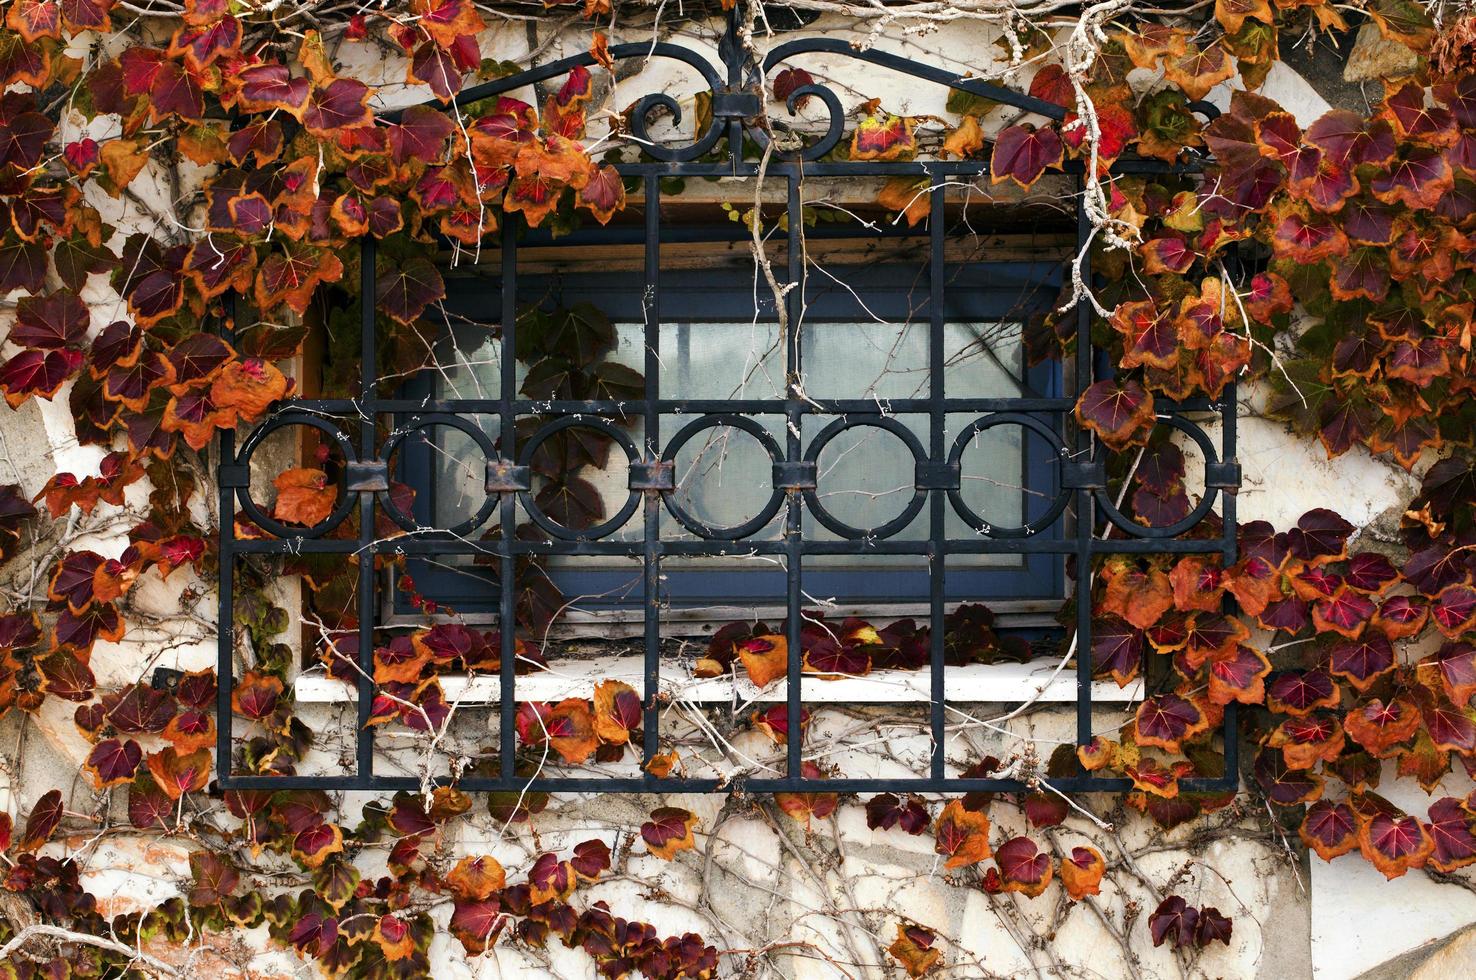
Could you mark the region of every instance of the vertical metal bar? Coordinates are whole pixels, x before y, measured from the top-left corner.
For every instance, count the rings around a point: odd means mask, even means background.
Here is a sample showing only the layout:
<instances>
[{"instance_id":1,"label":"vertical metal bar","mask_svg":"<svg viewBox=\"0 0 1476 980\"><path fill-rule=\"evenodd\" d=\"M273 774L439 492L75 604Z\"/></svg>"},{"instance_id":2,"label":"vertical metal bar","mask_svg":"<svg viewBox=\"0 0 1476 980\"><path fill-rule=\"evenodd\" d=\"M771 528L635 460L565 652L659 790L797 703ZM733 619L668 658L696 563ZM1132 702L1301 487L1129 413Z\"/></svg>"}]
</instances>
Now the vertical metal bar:
<instances>
[{"instance_id":1,"label":"vertical metal bar","mask_svg":"<svg viewBox=\"0 0 1476 980\"><path fill-rule=\"evenodd\" d=\"M793 463L803 459L801 435L805 406L802 397L802 352L800 340L801 319L804 309L805 275L802 238L803 220L800 175L792 170L788 174L787 214L788 218L788 292L785 296L786 404L786 458ZM802 496L791 490L787 496L785 531L787 588L786 600L787 620L787 774L790 781L802 778L802 647Z\"/></svg>"},{"instance_id":2,"label":"vertical metal bar","mask_svg":"<svg viewBox=\"0 0 1476 980\"><path fill-rule=\"evenodd\" d=\"M1075 492L1076 546L1077 740L1081 746L1090 743L1092 736L1092 693L1091 604L1093 579L1092 562L1094 530L1094 505L1091 490L1083 488ZM1078 398L1092 382L1091 306L1084 298L1077 305L1075 394ZM1078 249L1081 280L1084 288L1091 288L1091 266L1087 248L1092 228L1084 206L1084 178L1076 179L1076 195L1078 223ZM1077 459L1093 454L1094 441L1090 435L1073 426L1072 450Z\"/></svg>"},{"instance_id":3,"label":"vertical metal bar","mask_svg":"<svg viewBox=\"0 0 1476 980\"><path fill-rule=\"evenodd\" d=\"M652 462L659 460L661 451L659 403L660 391L660 188L658 175L650 174L644 180L645 207L644 288L642 296L644 355L644 458ZM643 573L644 627L644 711L643 768L651 762L659 746L660 718L657 701L660 684L660 632L661 500L658 492L648 491L644 495Z\"/></svg>"},{"instance_id":4,"label":"vertical metal bar","mask_svg":"<svg viewBox=\"0 0 1476 980\"><path fill-rule=\"evenodd\" d=\"M1224 744L1224 781L1231 787L1237 787L1239 774L1238 705L1232 700L1226 707L1222 725ZM1222 565L1228 570L1238 559L1237 496L1221 489L1222 543ZM1237 387L1232 381L1222 392L1221 406L1222 426L1221 459L1226 462L1237 458ZM1226 613L1237 612L1237 601L1228 592L1225 597Z\"/></svg>"},{"instance_id":5,"label":"vertical metal bar","mask_svg":"<svg viewBox=\"0 0 1476 980\"><path fill-rule=\"evenodd\" d=\"M374 693L374 624L376 615L374 562L375 550L374 493L364 491L359 494L358 606L358 726L356 737L358 779L365 782L373 778L374 732L369 723ZM377 389L376 270L377 244L371 236L362 239L360 295L361 314L360 417L358 452L360 460L370 460L376 457L376 415L366 407L375 398Z\"/></svg>"},{"instance_id":6,"label":"vertical metal bar","mask_svg":"<svg viewBox=\"0 0 1476 980\"><path fill-rule=\"evenodd\" d=\"M930 598L930 729L932 741L930 775L933 780L943 780L945 765L945 613L946 543L944 490L930 490L929 540ZM945 185L934 180L930 193L929 232L930 236L929 361L929 459L940 463L946 460L945 427L944 347L946 318L944 287L945 281Z\"/></svg>"},{"instance_id":7,"label":"vertical metal bar","mask_svg":"<svg viewBox=\"0 0 1476 980\"><path fill-rule=\"evenodd\" d=\"M736 91L742 88L745 82L744 76L748 67L748 55L739 34L740 23L745 14L744 3L740 0L733 4L726 16L725 30L719 46L720 55L725 63L728 89ZM733 173L736 177L741 165L743 153L743 121L734 117L727 122L726 146Z\"/></svg>"},{"instance_id":8,"label":"vertical metal bar","mask_svg":"<svg viewBox=\"0 0 1476 980\"><path fill-rule=\"evenodd\" d=\"M231 705L234 682L234 623L233 590L235 564L234 539L235 490L218 479L218 585L219 601L217 631L217 702L216 771L219 784L226 784L232 771L233 714ZM220 333L222 340L232 344L239 311L238 295L232 290L226 294L225 306L228 323L221 326ZM235 461L235 429L222 429L220 433L218 467L233 465Z\"/></svg>"},{"instance_id":9,"label":"vertical metal bar","mask_svg":"<svg viewBox=\"0 0 1476 980\"><path fill-rule=\"evenodd\" d=\"M516 497L511 493L502 493L499 505L499 618L500 659L499 678L499 754L501 779L509 783L515 778L516 729L516 559L512 549L517 527ZM515 339L517 307L517 241L512 219L505 216L501 236L501 319L498 446L503 459L516 460L515 416L516 378Z\"/></svg>"},{"instance_id":10,"label":"vertical metal bar","mask_svg":"<svg viewBox=\"0 0 1476 980\"><path fill-rule=\"evenodd\" d=\"M1237 389L1235 383L1231 381L1222 392L1221 406L1222 428L1221 461L1235 460L1237 456ZM1222 537L1224 545L1222 562L1227 569L1237 561L1237 496L1222 489L1221 494Z\"/></svg>"}]
</instances>

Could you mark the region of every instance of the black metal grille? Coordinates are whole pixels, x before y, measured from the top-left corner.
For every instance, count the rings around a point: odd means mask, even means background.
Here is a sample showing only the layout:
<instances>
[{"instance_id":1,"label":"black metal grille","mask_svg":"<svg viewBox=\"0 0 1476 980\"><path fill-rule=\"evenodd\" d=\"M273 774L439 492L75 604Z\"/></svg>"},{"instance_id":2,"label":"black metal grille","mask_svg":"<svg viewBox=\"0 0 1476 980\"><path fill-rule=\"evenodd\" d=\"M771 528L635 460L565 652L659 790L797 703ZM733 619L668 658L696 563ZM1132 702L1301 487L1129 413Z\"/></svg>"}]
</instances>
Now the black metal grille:
<instances>
[{"instance_id":1,"label":"black metal grille","mask_svg":"<svg viewBox=\"0 0 1476 980\"><path fill-rule=\"evenodd\" d=\"M509 220L501 236L501 379L498 399L413 400L384 396L376 376L375 241L363 239L360 394L356 399L290 400L257 426L238 447L233 432L221 436L218 772L225 788L419 789L419 778L375 774L375 741L370 716L378 593L372 554L495 553L501 583L512 583L520 556L628 556L641 561L644 594L644 763L659 748L661 577L664 558L720 555L775 516L783 518L782 537L744 542L745 550L781 559L786 570L788 731L799 733L802 706L801 577L806 557L818 555L922 555L930 561L930 760L926 777L804 779L801 737L788 739L785 775L744 781L754 791L916 792L1021 790L1019 779L952 777L945 766L945 556L1035 553L1073 557L1079 578L1102 553L1211 553L1235 560L1235 391L1231 384L1219 400L1158 401L1159 419L1197 442L1206 464L1204 499L1187 518L1169 527L1145 528L1120 512L1107 493L1103 457L1093 438L1071 426L1072 397L973 398L948 396L943 387L945 185L954 178L976 179L988 170L979 161L825 161L842 137L845 116L838 97L823 85L807 85L789 99L816 96L831 113L827 133L799 153L771 152L763 163L744 153L744 139L764 150L770 137L752 119L762 111L762 79L795 55L823 53L857 59L1060 121L1066 112L1053 104L882 52L856 50L838 38L808 38L782 43L754 66L738 44L735 18L720 47L724 76L699 54L669 43L617 45L612 58L674 58L700 73L712 95L712 119L692 145L674 148L650 140L645 117L658 108L680 115L670 95L651 94L638 102L629 124L653 161L618 165L623 176L640 180L644 188L645 397L631 401L535 401L517 398L514 357L519 239ZM867 399L811 399L793 386L781 400L670 399L660 392L661 180L671 177L735 176L780 181L788 188L788 282L803 283L801 184L808 178L898 175L929 179L929 388L924 396L883 404ZM358 556L358 699L356 770L326 776L245 774L233 770L231 712L235 564L240 556L322 553ZM728 529L708 527L676 504L670 463L683 442L706 427L734 426L756 437L772 459L774 490L762 519ZM487 504L465 526L428 531L394 508L389 496L389 460L408 431L451 425L474 439L486 457ZM1057 456L1059 493L1043 519L1018 528L994 528L967 507L960 492L960 456L971 434L1002 424L1020 425L1049 442ZM596 528L570 530L544 516L534 502L528 464L539 441L568 426L592 426L612 438L630 462L629 496L616 514ZM817 494L816 459L829 438L858 426L879 426L898 434L916 459L915 491L902 516L875 529L846 526L826 511ZM273 431L296 424L316 427L344 454L347 490L333 515L313 529L283 526L251 499L251 455ZM522 776L515 771L515 629L500 629L500 772L459 779L465 790L706 792L731 788L717 779L594 776ZM1092 738L1091 609L1080 601L1074 614L1078 639L1076 719L1079 743ZM457 101L464 104L562 75L594 59L583 53L466 90ZM1067 374L1080 392L1096 375L1087 303L1076 310L1076 354ZM1225 713L1225 777L1187 779L1185 790L1222 791L1236 787L1235 704ZM786 378L801 376L801 288L787 294ZM1129 781L1081 774L1051 781L1062 791L1124 790ZM1087 249L1092 226L1081 206L1083 178L1075 168L1081 275L1090 282ZM1128 160L1115 165L1118 173L1196 171L1199 166ZM1219 536L1184 538L1219 501L1223 525ZM375 512L381 509L412 534L381 541L375 535ZM275 538L238 538L231 516L238 508ZM522 541L516 534L519 502L547 539ZM889 414L918 413L929 419L926 440L915 436ZM536 414L546 422L531 439L515 445L515 422ZM953 539L944 532L950 506L978 533ZM645 422L641 445L610 421L633 413ZM977 418L953 441L944 432L948 413L971 413ZM639 511L644 533L635 542L608 537ZM322 537L358 509L357 540ZM774 440L752 418L766 413L784 419L786 436ZM917 515L925 515L931 533L923 541L897 538ZM1189 417L1206 413L1220 416L1219 446ZM515 588L501 589L499 623L514 623ZM502 532L495 540L470 543L462 535L491 521ZM697 539L663 539L663 510ZM499 419L497 444L468 418L474 412ZM806 416L829 421L807 445L800 434ZM812 519L836 533L838 540L815 541L805 535ZM663 433L663 415L694 416L674 434ZM1071 533L1043 534L1070 514ZM1105 521L1122 533L1104 538Z\"/></svg>"}]
</instances>

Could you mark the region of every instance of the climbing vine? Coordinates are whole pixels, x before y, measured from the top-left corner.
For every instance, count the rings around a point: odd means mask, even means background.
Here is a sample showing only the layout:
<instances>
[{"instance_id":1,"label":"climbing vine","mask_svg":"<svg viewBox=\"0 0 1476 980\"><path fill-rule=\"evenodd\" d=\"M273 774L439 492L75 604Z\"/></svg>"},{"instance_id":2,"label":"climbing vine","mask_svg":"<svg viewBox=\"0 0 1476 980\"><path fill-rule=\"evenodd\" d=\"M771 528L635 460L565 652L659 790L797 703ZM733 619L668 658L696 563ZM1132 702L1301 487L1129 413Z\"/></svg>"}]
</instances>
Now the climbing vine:
<instances>
[{"instance_id":1,"label":"climbing vine","mask_svg":"<svg viewBox=\"0 0 1476 980\"><path fill-rule=\"evenodd\" d=\"M380 325L380 377L408 377L425 366L426 337L446 292L444 252L475 256L504 228L567 231L615 219L631 193L614 165L650 154L648 106L620 104L610 43L639 7L592 0L498 11L498 18L557 21L588 50L587 63L537 89L536 104L504 95L456 107L462 88L527 67L488 57L493 14L464 0L418 0L368 11L337 4L9 0L0 37L0 292L14 299L0 383L11 410L65 415L82 447L97 447L95 473L55 472L35 494L0 487L0 560L13 570L0 617L0 712L27 717L66 701L88 750L81 772L104 803L85 814L63 785L36 796L17 823L0 813L0 962L12 975L175 974L216 966L165 955L211 933L258 927L334 975L427 976L438 931L477 956L500 942L583 949L604 976L705 977L752 968L772 950L726 950L697 933L670 934L587 893L646 855L670 862L697 848L704 827L691 809L659 805L627 836L582 839L506 870L490 855L452 855L456 822L481 805L504 827L536 824L554 805L545 793L470 795L446 784L350 806L320 790L212 790L218 683L212 669L98 677L92 654L159 625L130 595L144 580L179 581L182 617L196 617L216 571L215 528L230 520L243 537L270 535L245 513L213 513L210 447L218 434L260 421L311 384L353 398L362 304L372 303ZM1034 789L1012 801L977 793L943 802L886 793L861 802L871 833L930 836L943 874L987 893L1094 903L1116 854L1102 842L1065 845L1054 834L1079 809L1107 836L1113 828L1050 786L1079 767L1131 779L1125 803L1170 829L1238 805L1236 795L1180 791L1183 778L1225 775L1219 722L1232 702L1250 718L1249 789L1270 801L1269 826L1329 860L1356 850L1388 877L1476 864L1476 799L1443 797L1409 814L1376 793L1385 760L1430 792L1455 765L1476 773L1476 548L1471 337L1476 291L1476 88L1469 19L1439 25L1413 0L1347 4L1219 0L1208 18L1141 13L1126 1L1088 5L1077 17L962 2L955 15L996 26L1001 55L978 67L1070 111L1062 124L991 120L988 101L954 90L944 118L909 115L884 92L858 104L835 154L858 160L978 159L994 184L1028 189L1073 163L1085 167L1095 279L1068 281L1058 311L1033 334L1032 357L1072 357L1076 303L1088 303L1117 371L1080 393L1075 419L1107 449L1109 490L1135 521L1167 527L1196 505L1182 450L1156 423L1155 400L1219 399L1235 378L1258 379L1275 392L1267 410L1335 456L1355 450L1388 456L1422 480L1395 540L1374 540L1327 507L1310 508L1292 528L1245 523L1233 565L1205 556L1110 557L1093 572L1091 649L1063 640L1057 658L1089 657L1100 677L1149 688L1129 722L1082 747L975 760L969 775L1011 774ZM356 684L357 560L375 560L428 619L376 648L369 725L403 729L435 749L457 709L441 680L500 669L501 633L467 624L420 594L402 559L298 556L246 568L236 603L243 665L231 696L242 772L292 774L322 740L294 703L295 631L326 677ZM1367 23L1414 55L1366 115L1337 108L1303 123L1258 90L1290 40ZM551 401L631 396L643 377L614 360L615 330L597 308L532 303L517 330L524 396ZM519 704L516 771L617 761L642 742L645 707L634 687L605 679L587 696ZM82 881L75 835L167 836L190 844L190 887L146 911L107 916ZM803 668L822 679L925 667L930 637L913 622L816 616L801 630ZM604 465L612 443L568 433L552 437L533 461L540 507L565 526L590 527L608 516L584 473ZM343 472L326 438L272 475L272 521L311 528L340 506ZM744 673L760 689L784 676L788 653L783 625L738 621L717 632L694 660L697 678ZM930 3L867 7L799 1L746 10L740 36L758 45L780 15L853 14L875 31L928 32L944 19ZM1151 941L1186 955L1231 938L1234 917L1171 892L1145 918ZM536 673L556 656L543 639L565 600L540 568L524 562L518 573L517 669ZM951 665L1027 659L1035 654L975 603L949 613L944 644ZM939 969L948 951L933 927L903 919L886 953L912 977ZM789 67L764 82L767 132L804 137L784 108L811 96L811 72ZM745 803L808 830L851 802L840 793L805 792ZM927 181L895 177L876 204L908 226L928 220ZM777 746L799 737L781 708L751 710L741 722ZM1120 175L1117 159L1207 160L1203 174ZM128 514L115 557L80 528ZM377 296L354 292L368 239L376 241ZM751 226L762 263L763 209L732 201L730 216ZM355 66L399 59L405 77L371 84ZM1235 78L1241 84L1217 118L1196 104ZM289 609L276 589L284 572L307 584L301 607ZM289 377L282 367L307 350L323 362L319 376ZM1029 832L1000 831L990 814L1014 805ZM682 770L675 746L648 765L659 776ZM452 777L500 761L486 754L460 758ZM388 499L409 514L415 491L394 483ZM701 133L713 109L701 96L692 107ZM353 513L330 534L356 538Z\"/></svg>"}]
</instances>

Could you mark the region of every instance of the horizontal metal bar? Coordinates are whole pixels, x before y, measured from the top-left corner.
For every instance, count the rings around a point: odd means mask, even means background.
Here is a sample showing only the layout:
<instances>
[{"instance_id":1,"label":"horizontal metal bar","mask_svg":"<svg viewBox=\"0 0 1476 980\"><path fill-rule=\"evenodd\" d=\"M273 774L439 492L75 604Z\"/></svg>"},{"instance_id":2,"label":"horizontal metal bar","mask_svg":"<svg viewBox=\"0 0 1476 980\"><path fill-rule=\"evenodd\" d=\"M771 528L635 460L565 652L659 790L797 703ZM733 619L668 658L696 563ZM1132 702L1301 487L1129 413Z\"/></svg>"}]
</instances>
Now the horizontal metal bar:
<instances>
[{"instance_id":1,"label":"horizontal metal bar","mask_svg":"<svg viewBox=\"0 0 1476 980\"><path fill-rule=\"evenodd\" d=\"M368 399L361 402L350 399L304 399L283 401L278 410L343 416L356 423L360 412L408 414L500 414L505 403L498 399L477 399ZM637 416L645 413L646 399L566 401L562 400L544 401L518 398L507 403L517 415L555 415L588 414L615 417ZM935 407L932 398L870 399L816 399L804 401L801 410L807 414L926 414ZM656 399L657 411L672 414L785 414L783 398L768 399ZM944 398L938 404L947 412L1061 412L1075 409L1075 399L1055 397L988 398ZM1220 412L1223 406L1198 397L1180 402L1156 401L1157 415Z\"/></svg>"},{"instance_id":2,"label":"horizontal metal bar","mask_svg":"<svg viewBox=\"0 0 1476 980\"><path fill-rule=\"evenodd\" d=\"M374 399L361 403L348 399L307 399L282 402L282 410L339 415L356 421L360 410L373 413L422 414L497 414L505 404L500 399ZM644 414L646 399L567 401L542 401L518 398L510 401L512 410L519 415L555 415L588 414L619 418ZM656 399L656 409L663 414L712 414L729 413L782 415L785 411L783 398L767 399ZM880 414L925 413L933 408L931 399L819 399L804 404L806 414ZM1075 408L1072 398L993 398L945 398L941 404L950 412L1062 412Z\"/></svg>"},{"instance_id":3,"label":"horizontal metal bar","mask_svg":"<svg viewBox=\"0 0 1476 980\"><path fill-rule=\"evenodd\" d=\"M478 543L437 531L377 540L369 544L333 539L236 539L235 550L240 553L265 554L352 554L362 549L381 554L491 555L500 553L495 542ZM1001 554L1075 554L1075 542L1037 538L979 538L940 541L940 551L956 555ZM573 555L640 558L646 551L646 542L609 540L577 541L555 539L546 541L513 541L509 549L517 555ZM788 549L782 541L671 540L657 542L657 554L678 557L739 557L751 555L785 555ZM1219 554L1225 546L1219 538L1209 539L1096 539L1090 549L1093 554ZM925 540L869 540L800 541L802 555L860 556L877 555L928 555L933 544Z\"/></svg>"},{"instance_id":4,"label":"horizontal metal bar","mask_svg":"<svg viewBox=\"0 0 1476 980\"><path fill-rule=\"evenodd\" d=\"M673 793L754 792L915 793L1016 792L1034 791L1034 787L1018 779L945 777L941 779L921 778L843 778L827 780L777 778L734 780L604 776L576 777L540 777L507 780L469 775L456 781L448 777L431 778L430 785L453 785L468 792L546 792L553 793L654 792ZM218 780L222 789L300 789L386 791L419 791L423 784L419 777L373 777L365 781L351 775L299 775L293 776L229 775ZM1048 780L1051 785L1063 792L1124 792L1133 789L1130 779L1075 776ZM1232 792L1238 789L1238 778L1194 778L1183 779L1178 783L1183 792Z\"/></svg>"}]
</instances>

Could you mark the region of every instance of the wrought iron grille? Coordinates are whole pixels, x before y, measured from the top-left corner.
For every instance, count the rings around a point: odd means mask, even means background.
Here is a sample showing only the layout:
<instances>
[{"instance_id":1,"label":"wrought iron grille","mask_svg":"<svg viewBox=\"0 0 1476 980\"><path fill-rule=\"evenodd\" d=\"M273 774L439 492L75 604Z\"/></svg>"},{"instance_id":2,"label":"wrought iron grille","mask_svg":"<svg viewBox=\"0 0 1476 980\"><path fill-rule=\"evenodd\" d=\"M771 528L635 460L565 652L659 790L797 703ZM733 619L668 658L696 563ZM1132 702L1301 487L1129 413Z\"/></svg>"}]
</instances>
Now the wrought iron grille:
<instances>
[{"instance_id":1,"label":"wrought iron grille","mask_svg":"<svg viewBox=\"0 0 1476 980\"><path fill-rule=\"evenodd\" d=\"M1108 494L1104 455L1093 437L1071 425L1074 397L961 397L944 391L945 187L988 174L981 161L851 161L827 159L843 137L845 112L834 91L808 83L788 97L790 112L807 95L818 99L830 114L825 133L799 152L768 151L769 133L761 126L763 81L792 57L818 53L855 59L1061 122L1067 112L1054 104L888 53L854 49L842 39L815 37L786 41L753 64L739 40L734 12L720 46L721 71L698 53L668 42L610 47L611 58L675 59L701 75L711 96L711 119L693 143L675 148L652 140L646 118L658 109L680 119L678 104L665 92L644 96L628 116L648 160L616 165L644 189L644 396L634 400L534 401L518 397L514 371L519 235L509 219L501 232L500 390L497 399L408 399L384 392L376 374L375 241L363 239L359 397L286 401L237 444L234 432L221 434L218 486L220 513L218 771L222 788L420 789L419 778L375 773L373 660L380 605L372 555L495 554L501 583L512 583L521 556L624 556L640 560L643 592L644 763L650 763L660 744L661 580L664 559L730 554L734 543L783 563L788 650L786 706L789 732L801 731L803 567L816 555L925 555L932 575L928 600L931 752L927 774L903 778L805 778L800 737L789 737L784 775L743 780L750 791L910 792L1019 791L1018 778L952 776L945 762L945 558L950 555L1008 554L1074 557L1080 596L1089 596L1092 561L1102 554L1205 553L1235 559L1235 386L1216 400L1157 401L1158 420L1196 443L1204 459L1204 496L1188 516L1170 526L1144 527L1121 512ZM901 400L811 398L798 389L803 356L799 335L803 286L786 294L788 335L783 338L787 391L781 399L673 399L660 392L663 179L674 177L762 177L787 187L788 282L804 283L801 183L809 178L899 176L928 180L929 383L925 395ZM357 727L354 771L330 775L250 775L234 770L231 714L236 620L233 592L238 557L313 553L357 556ZM759 518L737 527L710 527L674 503L673 459L684 442L712 426L733 426L757 438L772 461L773 493ZM486 455L486 504L460 527L427 530L397 509L389 494L390 458L408 434L437 425L459 429ZM970 436L999 425L1017 425L1051 444L1057 471L1055 497L1040 520L1017 527L993 527L969 508L960 491L960 459ZM628 496L616 514L596 526L576 531L552 521L535 504L529 462L541 442L575 425L591 427L612 438L629 462ZM846 525L825 509L817 483L817 457L841 432L870 425L898 435L916 461L913 493L901 516L873 529ZM289 527L273 519L251 496L251 459L268 435L287 426L313 426L343 454L346 476L335 512L314 528ZM520 775L515 768L517 697L515 629L500 628L499 772L462 777L456 784L470 791L728 791L732 785L716 779L638 776ZM1091 603L1075 603L1077 743L1092 739ZM471 88L456 100L465 104L563 75L595 60L582 53ZM1092 348L1088 303L1075 312L1076 346L1067 381L1079 393L1109 369ZM1236 705L1224 711L1225 776L1183 779L1185 791L1227 791L1237 787ZM1091 227L1082 207L1082 168L1066 167L1076 178L1077 259L1088 282ZM1051 781L1061 791L1122 791L1130 781L1083 773ZM1147 160L1119 160L1117 173L1197 172L1202 161L1173 165ZM375 536L376 513L385 513L410 534L382 540ZM547 537L530 541L516 536L519 504ZM238 509L271 537L240 537L230 517ZM927 436L921 439L891 416L905 412L927 417ZM1219 502L1220 534L1187 537ZM645 423L640 443L610 420L633 413ZM944 428L947 414L970 413L975 419L952 441ZM516 422L532 415L546 420L533 436L517 445ZM498 622L515 622L515 589L502 588ZM771 518L782 519L782 535L774 540L745 540ZM962 538L944 532L949 507L976 532ZM323 537L357 510L357 539ZM467 417L473 413L497 416L499 436L495 442ZM785 436L776 440L753 420L763 415L783 419ZM634 519L643 525L640 540L613 540L610 534ZM898 536L920 514L930 527L924 540ZM502 530L493 540L471 543L464 535L489 524ZM1218 415L1219 445L1193 420ZM806 537L812 520L835 532L832 541ZM696 538L662 535L667 515ZM806 417L826 421L813 439L801 438ZM663 417L692 416L677 432L663 432Z\"/></svg>"}]
</instances>

